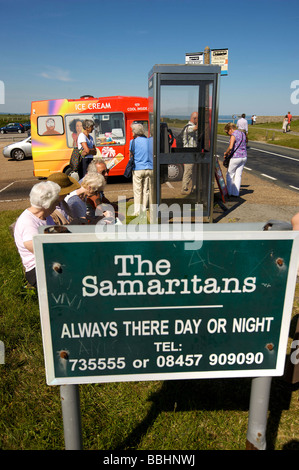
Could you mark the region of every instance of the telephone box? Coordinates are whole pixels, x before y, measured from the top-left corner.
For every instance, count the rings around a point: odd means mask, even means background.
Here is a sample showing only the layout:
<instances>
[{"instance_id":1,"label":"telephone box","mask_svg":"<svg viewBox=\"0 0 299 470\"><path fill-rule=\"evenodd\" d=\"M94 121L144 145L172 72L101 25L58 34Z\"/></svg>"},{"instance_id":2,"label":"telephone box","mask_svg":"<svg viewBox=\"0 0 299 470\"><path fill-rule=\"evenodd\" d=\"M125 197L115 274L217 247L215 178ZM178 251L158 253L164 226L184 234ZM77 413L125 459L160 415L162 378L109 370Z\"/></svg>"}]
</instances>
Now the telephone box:
<instances>
[{"instance_id":1,"label":"telephone box","mask_svg":"<svg viewBox=\"0 0 299 470\"><path fill-rule=\"evenodd\" d=\"M203 222L213 222L214 191L215 175L215 156L218 114L219 81L221 70L220 66L208 65L155 65L149 73L148 82L150 130L153 138L154 180L154 203L160 206L166 204L178 204L182 207L188 205L193 209L201 205Z\"/></svg>"}]
</instances>

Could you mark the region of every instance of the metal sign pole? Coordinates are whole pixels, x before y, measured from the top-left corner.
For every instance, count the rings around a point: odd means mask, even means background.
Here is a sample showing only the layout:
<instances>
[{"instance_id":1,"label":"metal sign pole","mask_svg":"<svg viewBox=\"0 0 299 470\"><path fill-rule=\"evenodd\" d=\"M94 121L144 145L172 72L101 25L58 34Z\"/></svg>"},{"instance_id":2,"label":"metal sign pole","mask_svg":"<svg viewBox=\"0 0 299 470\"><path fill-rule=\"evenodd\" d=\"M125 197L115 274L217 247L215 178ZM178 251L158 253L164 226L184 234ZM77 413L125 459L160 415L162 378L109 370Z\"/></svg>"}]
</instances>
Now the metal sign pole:
<instances>
[{"instance_id":1,"label":"metal sign pole","mask_svg":"<svg viewBox=\"0 0 299 470\"><path fill-rule=\"evenodd\" d=\"M247 435L246 450L266 450L266 432L268 408L270 395L272 377L259 377L252 380L250 400L249 414Z\"/></svg>"},{"instance_id":2,"label":"metal sign pole","mask_svg":"<svg viewBox=\"0 0 299 470\"><path fill-rule=\"evenodd\" d=\"M79 389L78 385L60 385L60 393L64 428L65 450L82 450L83 444L82 444L81 421L80 406Z\"/></svg>"}]
</instances>

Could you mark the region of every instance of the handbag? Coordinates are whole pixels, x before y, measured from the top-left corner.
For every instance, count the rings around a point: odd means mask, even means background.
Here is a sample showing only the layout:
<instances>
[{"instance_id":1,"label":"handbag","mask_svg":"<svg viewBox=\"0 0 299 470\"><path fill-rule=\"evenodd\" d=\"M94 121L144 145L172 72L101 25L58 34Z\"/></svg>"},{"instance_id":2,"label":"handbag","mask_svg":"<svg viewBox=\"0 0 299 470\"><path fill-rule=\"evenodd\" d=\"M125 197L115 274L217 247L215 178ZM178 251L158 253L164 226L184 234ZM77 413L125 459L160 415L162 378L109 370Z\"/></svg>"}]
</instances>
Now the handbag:
<instances>
[{"instance_id":1,"label":"handbag","mask_svg":"<svg viewBox=\"0 0 299 470\"><path fill-rule=\"evenodd\" d=\"M230 155L224 158L223 165L226 169L227 168L229 167L230 159L231 159L233 154Z\"/></svg>"},{"instance_id":2,"label":"handbag","mask_svg":"<svg viewBox=\"0 0 299 470\"><path fill-rule=\"evenodd\" d=\"M134 158L135 146L135 140L133 140L131 150L132 156L129 160L125 169L124 176L124 177L129 179L130 178L132 177L132 171L134 170L135 166Z\"/></svg>"},{"instance_id":3,"label":"handbag","mask_svg":"<svg viewBox=\"0 0 299 470\"><path fill-rule=\"evenodd\" d=\"M230 153L230 155L224 158L223 165L226 168L230 167L229 166L230 160L231 159L233 155L240 146L243 141L243 138L244 134L243 132L242 139L239 144L237 148L235 148L233 152Z\"/></svg>"},{"instance_id":4,"label":"handbag","mask_svg":"<svg viewBox=\"0 0 299 470\"><path fill-rule=\"evenodd\" d=\"M82 159L82 149L79 150L77 147L75 147L72 152L70 160L70 167L72 171L77 172L78 172Z\"/></svg>"},{"instance_id":5,"label":"handbag","mask_svg":"<svg viewBox=\"0 0 299 470\"><path fill-rule=\"evenodd\" d=\"M131 157L128 162L126 168L125 167L124 177L129 178L131 178L132 174L132 170L133 171L135 166L134 157Z\"/></svg>"}]
</instances>

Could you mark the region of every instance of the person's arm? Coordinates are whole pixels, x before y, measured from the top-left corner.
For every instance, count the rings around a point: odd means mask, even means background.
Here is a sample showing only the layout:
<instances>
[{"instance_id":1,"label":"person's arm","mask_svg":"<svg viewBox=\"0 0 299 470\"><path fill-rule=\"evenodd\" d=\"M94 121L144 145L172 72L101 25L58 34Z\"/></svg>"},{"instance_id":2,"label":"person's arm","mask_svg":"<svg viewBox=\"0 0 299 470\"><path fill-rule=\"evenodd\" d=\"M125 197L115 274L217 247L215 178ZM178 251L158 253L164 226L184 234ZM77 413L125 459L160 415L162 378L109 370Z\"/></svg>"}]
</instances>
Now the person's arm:
<instances>
[{"instance_id":1,"label":"person's arm","mask_svg":"<svg viewBox=\"0 0 299 470\"><path fill-rule=\"evenodd\" d=\"M130 142L129 147L129 159L132 159L134 156L134 152L132 152L133 143L134 139L133 138Z\"/></svg>"},{"instance_id":2,"label":"person's arm","mask_svg":"<svg viewBox=\"0 0 299 470\"><path fill-rule=\"evenodd\" d=\"M187 140L189 136L194 137L195 134L198 129L198 125L193 124L189 124L186 128L185 133L186 131Z\"/></svg>"},{"instance_id":3,"label":"person's arm","mask_svg":"<svg viewBox=\"0 0 299 470\"><path fill-rule=\"evenodd\" d=\"M88 155L89 154L96 155L96 151L95 144L92 149L89 148L86 142L81 142L81 144L83 148L82 156Z\"/></svg>"},{"instance_id":4,"label":"person's arm","mask_svg":"<svg viewBox=\"0 0 299 470\"><path fill-rule=\"evenodd\" d=\"M226 151L224 153L224 157L228 156L233 148L235 141L236 140L234 136L232 135L230 138L230 142L228 147Z\"/></svg>"},{"instance_id":5,"label":"person's arm","mask_svg":"<svg viewBox=\"0 0 299 470\"><path fill-rule=\"evenodd\" d=\"M67 201L67 203L70 209L73 218L85 218L86 216L86 206L85 202L83 203L78 196L71 196Z\"/></svg>"},{"instance_id":6,"label":"person's arm","mask_svg":"<svg viewBox=\"0 0 299 470\"><path fill-rule=\"evenodd\" d=\"M294 230L298 231L299 229L299 213L297 213L291 220L292 225L293 229Z\"/></svg>"},{"instance_id":7,"label":"person's arm","mask_svg":"<svg viewBox=\"0 0 299 470\"><path fill-rule=\"evenodd\" d=\"M33 246L33 242L32 240L28 240L30 241L23 242L24 247L29 251L34 254Z\"/></svg>"},{"instance_id":8,"label":"person's arm","mask_svg":"<svg viewBox=\"0 0 299 470\"><path fill-rule=\"evenodd\" d=\"M96 149L94 143L92 149L89 148L86 141L86 137L84 133L80 133L78 139L78 148L80 144L83 150L82 152L82 156L85 156L89 154L96 155Z\"/></svg>"}]
</instances>

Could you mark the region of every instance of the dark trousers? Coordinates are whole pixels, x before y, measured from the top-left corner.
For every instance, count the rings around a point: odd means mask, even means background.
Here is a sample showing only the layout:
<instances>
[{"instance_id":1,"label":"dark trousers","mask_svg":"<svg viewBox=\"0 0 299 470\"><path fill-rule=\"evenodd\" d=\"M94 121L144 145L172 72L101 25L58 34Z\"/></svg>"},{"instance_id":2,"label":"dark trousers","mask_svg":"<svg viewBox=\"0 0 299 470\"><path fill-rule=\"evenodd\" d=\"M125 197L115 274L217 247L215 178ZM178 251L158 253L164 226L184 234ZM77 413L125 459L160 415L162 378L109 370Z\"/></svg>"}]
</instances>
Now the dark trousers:
<instances>
[{"instance_id":1,"label":"dark trousers","mask_svg":"<svg viewBox=\"0 0 299 470\"><path fill-rule=\"evenodd\" d=\"M86 175L88 166L93 159L93 157L86 157L82 158L82 177L84 177Z\"/></svg>"},{"instance_id":2,"label":"dark trousers","mask_svg":"<svg viewBox=\"0 0 299 470\"><path fill-rule=\"evenodd\" d=\"M25 275L26 279L31 286L37 288L36 273L36 271L34 267L33 269L27 272L25 272Z\"/></svg>"}]
</instances>

